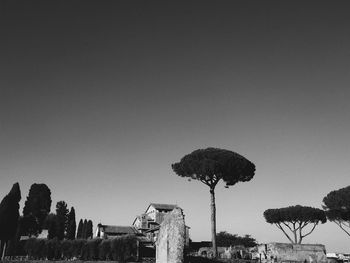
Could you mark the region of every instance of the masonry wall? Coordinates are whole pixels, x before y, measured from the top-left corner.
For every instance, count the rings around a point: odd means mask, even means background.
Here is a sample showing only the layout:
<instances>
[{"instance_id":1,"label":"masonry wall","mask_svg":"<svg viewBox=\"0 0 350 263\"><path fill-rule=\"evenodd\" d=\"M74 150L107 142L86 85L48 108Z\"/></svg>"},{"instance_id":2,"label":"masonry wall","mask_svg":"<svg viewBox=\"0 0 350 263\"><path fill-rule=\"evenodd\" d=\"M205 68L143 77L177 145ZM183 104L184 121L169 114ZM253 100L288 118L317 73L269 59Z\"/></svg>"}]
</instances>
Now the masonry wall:
<instances>
[{"instance_id":1,"label":"masonry wall","mask_svg":"<svg viewBox=\"0 0 350 263\"><path fill-rule=\"evenodd\" d=\"M270 243L268 244L259 245L258 250L261 260L261 262L279 262L294 261L301 262L322 263L327 263L326 251L325 246L320 244L298 244L276 243Z\"/></svg>"}]
</instances>

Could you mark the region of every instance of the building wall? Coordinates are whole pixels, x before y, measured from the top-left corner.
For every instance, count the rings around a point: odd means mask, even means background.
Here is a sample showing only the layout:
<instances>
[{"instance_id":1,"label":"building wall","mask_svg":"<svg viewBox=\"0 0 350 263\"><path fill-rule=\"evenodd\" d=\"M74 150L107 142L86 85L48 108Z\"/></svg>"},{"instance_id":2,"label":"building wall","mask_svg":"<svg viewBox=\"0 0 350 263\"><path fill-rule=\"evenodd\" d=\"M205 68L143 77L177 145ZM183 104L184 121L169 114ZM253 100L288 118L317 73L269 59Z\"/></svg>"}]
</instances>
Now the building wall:
<instances>
[{"instance_id":1,"label":"building wall","mask_svg":"<svg viewBox=\"0 0 350 263\"><path fill-rule=\"evenodd\" d=\"M298 244L276 243L271 243L267 244L263 244L258 246L258 252L262 263L263 262L279 262L290 261L322 263L323 262L327 262L326 251L324 245L316 244Z\"/></svg>"},{"instance_id":2,"label":"building wall","mask_svg":"<svg viewBox=\"0 0 350 263\"><path fill-rule=\"evenodd\" d=\"M146 212L147 216L154 221L156 220L156 214L157 210L152 206L150 206Z\"/></svg>"}]
</instances>

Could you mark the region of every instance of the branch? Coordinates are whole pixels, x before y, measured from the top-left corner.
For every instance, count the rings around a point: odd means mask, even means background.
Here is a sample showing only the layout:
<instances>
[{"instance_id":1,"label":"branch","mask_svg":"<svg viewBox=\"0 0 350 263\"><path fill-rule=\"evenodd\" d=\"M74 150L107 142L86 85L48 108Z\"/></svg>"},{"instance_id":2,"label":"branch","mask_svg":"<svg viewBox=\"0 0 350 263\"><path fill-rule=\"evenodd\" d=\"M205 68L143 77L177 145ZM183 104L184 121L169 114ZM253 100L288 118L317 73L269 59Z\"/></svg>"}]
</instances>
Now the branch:
<instances>
[{"instance_id":1,"label":"branch","mask_svg":"<svg viewBox=\"0 0 350 263\"><path fill-rule=\"evenodd\" d=\"M282 227L279 223L275 223L275 224L286 236L291 243L294 244L293 240L292 240Z\"/></svg>"},{"instance_id":2,"label":"branch","mask_svg":"<svg viewBox=\"0 0 350 263\"><path fill-rule=\"evenodd\" d=\"M315 228L318 224L318 222L317 222L315 223L314 224L314 225L311 230L311 231L304 235L301 235L301 228L300 231L300 242L301 244L301 240L305 237L311 234Z\"/></svg>"},{"instance_id":3,"label":"branch","mask_svg":"<svg viewBox=\"0 0 350 263\"><path fill-rule=\"evenodd\" d=\"M300 225L295 229L298 230L299 230L305 227L309 222L310 221L302 222L299 221L298 224Z\"/></svg>"},{"instance_id":4,"label":"branch","mask_svg":"<svg viewBox=\"0 0 350 263\"><path fill-rule=\"evenodd\" d=\"M294 231L289 225L284 222L281 222L290 229L290 231L294 233Z\"/></svg>"},{"instance_id":5,"label":"branch","mask_svg":"<svg viewBox=\"0 0 350 263\"><path fill-rule=\"evenodd\" d=\"M350 236L350 232L345 229L344 227L349 227L350 229L350 223L349 221L349 226L348 226L345 224L343 225L340 220L336 221L335 219L334 221L346 234Z\"/></svg>"},{"instance_id":6,"label":"branch","mask_svg":"<svg viewBox=\"0 0 350 263\"><path fill-rule=\"evenodd\" d=\"M209 186L211 185L209 184L208 181L201 179L200 180L201 182Z\"/></svg>"}]
</instances>

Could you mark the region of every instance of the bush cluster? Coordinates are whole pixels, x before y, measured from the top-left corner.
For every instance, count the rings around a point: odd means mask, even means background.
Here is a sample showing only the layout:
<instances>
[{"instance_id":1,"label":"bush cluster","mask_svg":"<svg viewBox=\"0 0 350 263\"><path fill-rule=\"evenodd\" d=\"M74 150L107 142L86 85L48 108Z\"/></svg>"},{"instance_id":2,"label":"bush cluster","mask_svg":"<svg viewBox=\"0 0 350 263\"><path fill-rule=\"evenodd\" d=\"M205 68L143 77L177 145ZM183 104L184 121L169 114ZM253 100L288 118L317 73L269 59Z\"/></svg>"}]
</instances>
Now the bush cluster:
<instances>
[{"instance_id":1,"label":"bush cluster","mask_svg":"<svg viewBox=\"0 0 350 263\"><path fill-rule=\"evenodd\" d=\"M56 238L51 240L32 238L27 240L24 249L29 258L35 260L45 259L52 260L68 260L72 259L91 260L111 260L123 262L137 260L137 237L129 235L131 236L127 236L117 237L113 239L92 239L86 240L82 239L70 240L63 240L61 241Z\"/></svg>"}]
</instances>

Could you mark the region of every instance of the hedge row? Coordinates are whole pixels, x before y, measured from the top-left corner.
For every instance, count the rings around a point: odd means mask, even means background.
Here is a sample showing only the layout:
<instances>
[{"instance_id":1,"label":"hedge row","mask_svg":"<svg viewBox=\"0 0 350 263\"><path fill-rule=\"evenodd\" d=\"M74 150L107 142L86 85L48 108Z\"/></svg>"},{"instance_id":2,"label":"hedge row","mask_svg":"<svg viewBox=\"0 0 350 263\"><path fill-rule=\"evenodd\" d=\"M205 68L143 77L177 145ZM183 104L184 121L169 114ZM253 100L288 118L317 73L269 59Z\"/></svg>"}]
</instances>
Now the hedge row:
<instances>
[{"instance_id":1,"label":"hedge row","mask_svg":"<svg viewBox=\"0 0 350 263\"><path fill-rule=\"evenodd\" d=\"M73 240L64 240L60 241L56 239L47 240L43 239L32 238L26 241L24 249L30 259L39 260L41 259L56 260L64 259L63 260L75 259L88 260L111 260L124 262L137 260L137 238L134 236L124 236L120 237L117 237L113 239L95 239L85 240L81 239Z\"/></svg>"}]
</instances>

